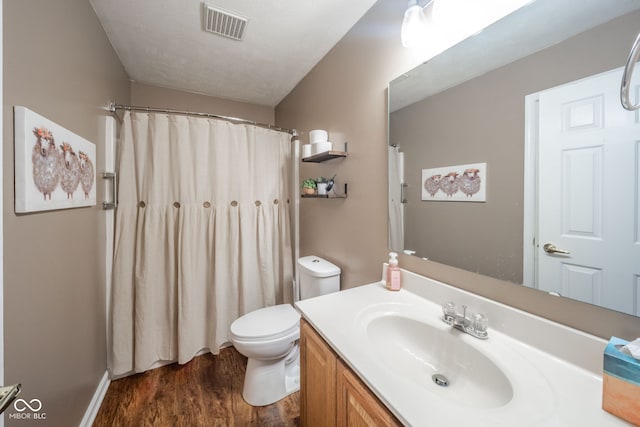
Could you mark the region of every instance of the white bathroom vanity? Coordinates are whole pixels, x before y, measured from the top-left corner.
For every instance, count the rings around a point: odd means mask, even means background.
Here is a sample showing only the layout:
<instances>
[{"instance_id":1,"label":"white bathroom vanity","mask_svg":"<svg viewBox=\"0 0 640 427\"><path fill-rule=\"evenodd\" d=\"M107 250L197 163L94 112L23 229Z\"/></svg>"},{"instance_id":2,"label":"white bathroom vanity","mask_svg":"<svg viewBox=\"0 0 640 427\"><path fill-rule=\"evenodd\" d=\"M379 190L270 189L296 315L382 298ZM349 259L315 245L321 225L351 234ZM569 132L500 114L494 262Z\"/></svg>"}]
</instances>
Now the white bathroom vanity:
<instances>
[{"instance_id":1,"label":"white bathroom vanity","mask_svg":"<svg viewBox=\"0 0 640 427\"><path fill-rule=\"evenodd\" d=\"M625 426L629 424L601 409L603 352L607 342L601 339L402 269L403 290L390 292L379 282L295 303L304 319L336 355L338 368L343 365L358 376L364 388L360 394L370 393L378 399L380 408L373 401L371 419L382 425L440 426L445 425L510 426ZM322 390L305 390L305 375L319 375L307 372L317 355L304 347L307 342L303 326L301 366L302 370L301 425L309 425L307 417L314 414L314 405L325 405L327 425L347 425L352 400L348 390L334 389L326 392L331 395L321 402L315 396L322 395ZM479 339L444 322L442 307L444 302L453 302L461 312L463 304L469 313L481 313L489 319L488 339ZM359 404L354 413L364 414L368 404ZM322 382L335 386L334 379L326 375ZM346 381L338 374L338 383Z\"/></svg>"}]
</instances>

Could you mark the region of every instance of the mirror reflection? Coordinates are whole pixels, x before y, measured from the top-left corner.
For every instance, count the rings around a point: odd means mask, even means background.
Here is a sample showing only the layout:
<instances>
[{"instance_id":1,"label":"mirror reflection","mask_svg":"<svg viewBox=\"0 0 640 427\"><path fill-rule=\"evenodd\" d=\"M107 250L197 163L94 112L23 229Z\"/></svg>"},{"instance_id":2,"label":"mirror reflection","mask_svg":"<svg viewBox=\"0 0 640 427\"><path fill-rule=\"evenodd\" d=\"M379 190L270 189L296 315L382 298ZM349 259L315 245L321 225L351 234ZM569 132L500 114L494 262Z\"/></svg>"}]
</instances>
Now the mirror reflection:
<instances>
[{"instance_id":1,"label":"mirror reflection","mask_svg":"<svg viewBox=\"0 0 640 427\"><path fill-rule=\"evenodd\" d=\"M619 97L621 72L640 27L640 4L636 1L619 0L600 2L537 0L389 83L389 247L441 263L640 316L640 144L639 114L622 110ZM433 192L434 178L450 191L455 179L461 185L466 172L458 167L486 163L483 179L486 201L460 200L441 191L438 198L425 197L425 183ZM635 97L640 86L640 73L636 72L631 89Z\"/></svg>"}]
</instances>

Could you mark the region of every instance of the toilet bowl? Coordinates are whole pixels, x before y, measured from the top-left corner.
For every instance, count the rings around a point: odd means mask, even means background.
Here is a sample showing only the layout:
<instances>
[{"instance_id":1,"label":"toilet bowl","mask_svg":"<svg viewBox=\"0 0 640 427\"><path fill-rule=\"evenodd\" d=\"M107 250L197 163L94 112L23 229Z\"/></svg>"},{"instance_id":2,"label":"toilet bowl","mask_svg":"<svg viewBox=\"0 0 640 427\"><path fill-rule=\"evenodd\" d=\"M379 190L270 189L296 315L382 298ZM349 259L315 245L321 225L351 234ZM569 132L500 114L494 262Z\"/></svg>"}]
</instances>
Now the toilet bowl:
<instances>
[{"instance_id":1,"label":"toilet bowl","mask_svg":"<svg viewBox=\"0 0 640 427\"><path fill-rule=\"evenodd\" d=\"M298 342L300 334L300 315L290 304L280 304L253 311L235 320L230 327L230 339L236 350L248 358L243 390L243 399L252 406L264 406L274 403L299 389L299 351ZM298 259L300 271L300 293L303 299L339 291L340 287L339 281L340 269L336 266L315 256L311 256Z\"/></svg>"},{"instance_id":2,"label":"toilet bowl","mask_svg":"<svg viewBox=\"0 0 640 427\"><path fill-rule=\"evenodd\" d=\"M275 402L299 389L299 364L297 343L300 333L300 315L290 304L283 304L260 309L249 313L234 321L231 326L231 340L236 350L248 358L243 391L243 397L251 406L264 406Z\"/></svg>"}]
</instances>

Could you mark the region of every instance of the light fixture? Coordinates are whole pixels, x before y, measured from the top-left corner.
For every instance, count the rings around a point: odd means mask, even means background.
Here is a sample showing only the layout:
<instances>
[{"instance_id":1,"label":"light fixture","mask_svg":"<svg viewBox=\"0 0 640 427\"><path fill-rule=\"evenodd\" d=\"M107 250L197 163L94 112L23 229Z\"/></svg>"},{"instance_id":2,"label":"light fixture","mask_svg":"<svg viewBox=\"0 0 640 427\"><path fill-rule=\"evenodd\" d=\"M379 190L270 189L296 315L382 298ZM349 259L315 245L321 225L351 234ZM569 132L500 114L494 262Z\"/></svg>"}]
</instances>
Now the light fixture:
<instances>
[{"instance_id":1,"label":"light fixture","mask_svg":"<svg viewBox=\"0 0 640 427\"><path fill-rule=\"evenodd\" d=\"M423 10L435 0L429 0L425 6L420 6L417 0L409 0L407 9L404 15L401 31L401 35L402 45L405 47L417 47L426 39L428 21Z\"/></svg>"}]
</instances>

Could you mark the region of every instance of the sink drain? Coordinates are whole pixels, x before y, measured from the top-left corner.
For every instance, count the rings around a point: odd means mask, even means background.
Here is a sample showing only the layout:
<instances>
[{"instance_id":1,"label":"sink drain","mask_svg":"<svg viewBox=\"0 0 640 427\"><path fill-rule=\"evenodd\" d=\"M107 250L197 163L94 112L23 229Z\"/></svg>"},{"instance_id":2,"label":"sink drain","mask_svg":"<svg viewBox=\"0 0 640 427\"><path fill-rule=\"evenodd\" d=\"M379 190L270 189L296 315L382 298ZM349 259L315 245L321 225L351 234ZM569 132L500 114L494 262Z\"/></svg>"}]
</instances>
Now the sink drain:
<instances>
[{"instance_id":1,"label":"sink drain","mask_svg":"<svg viewBox=\"0 0 640 427\"><path fill-rule=\"evenodd\" d=\"M448 380L444 375L440 374L435 374L432 376L432 380L436 383L435 384L442 387L446 387L450 384Z\"/></svg>"}]
</instances>

